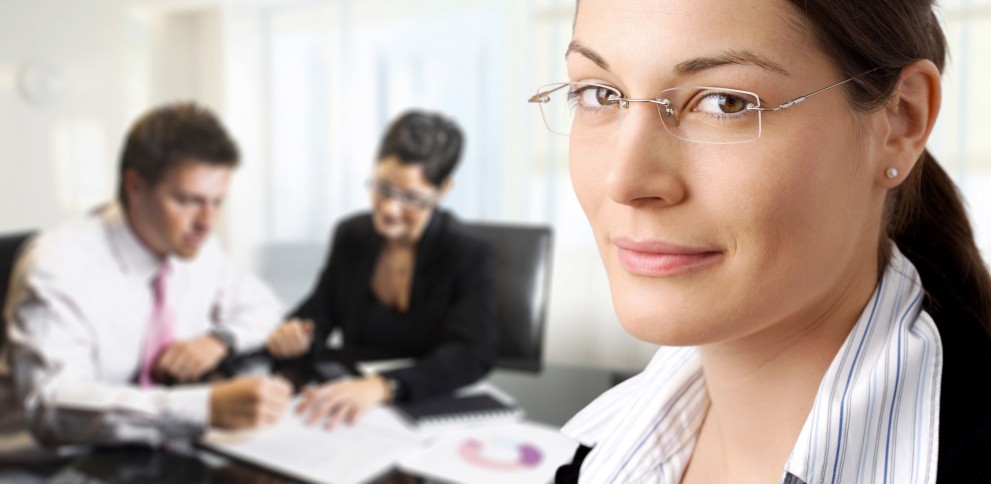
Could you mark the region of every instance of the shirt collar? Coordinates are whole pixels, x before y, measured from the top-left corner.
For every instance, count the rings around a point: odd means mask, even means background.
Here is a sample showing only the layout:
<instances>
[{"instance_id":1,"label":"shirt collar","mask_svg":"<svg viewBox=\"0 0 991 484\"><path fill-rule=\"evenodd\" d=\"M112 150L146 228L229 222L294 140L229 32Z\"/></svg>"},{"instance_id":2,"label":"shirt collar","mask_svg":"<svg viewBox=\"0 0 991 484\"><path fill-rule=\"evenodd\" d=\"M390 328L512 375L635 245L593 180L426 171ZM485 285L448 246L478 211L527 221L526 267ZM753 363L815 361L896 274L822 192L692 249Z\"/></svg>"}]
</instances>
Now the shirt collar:
<instances>
[{"instance_id":1,"label":"shirt collar","mask_svg":"<svg viewBox=\"0 0 991 484\"><path fill-rule=\"evenodd\" d=\"M692 452L709 400L702 373L701 357L696 347L662 347L656 353L644 371L602 395L579 413L562 428L562 432L585 445L594 447L583 464L580 474L581 482L611 483L642 482L678 482Z\"/></svg>"},{"instance_id":2,"label":"shirt collar","mask_svg":"<svg viewBox=\"0 0 991 484\"><path fill-rule=\"evenodd\" d=\"M98 210L97 216L102 218L107 227L112 249L122 271L136 276L142 279L152 279L164 261L158 258L137 236L128 222L122 206L117 202L113 202Z\"/></svg>"},{"instance_id":3,"label":"shirt collar","mask_svg":"<svg viewBox=\"0 0 991 484\"><path fill-rule=\"evenodd\" d=\"M936 475L940 388L943 361L942 344L935 323L921 308L924 296L921 280L914 266L896 248L875 293L823 377L812 409L786 465L786 470L806 483L867 482L934 483Z\"/></svg>"},{"instance_id":4,"label":"shirt collar","mask_svg":"<svg viewBox=\"0 0 991 484\"><path fill-rule=\"evenodd\" d=\"M895 247L890 262L871 299L826 372L818 390L814 404L783 471L782 483L869 482L935 483L942 348L936 327L929 315L921 310L922 294L921 280L912 264ZM605 393L576 415L561 431L585 445L595 447L584 460L580 474L581 482L679 482L690 458L709 401L697 347L661 347L642 373Z\"/></svg>"}]
</instances>

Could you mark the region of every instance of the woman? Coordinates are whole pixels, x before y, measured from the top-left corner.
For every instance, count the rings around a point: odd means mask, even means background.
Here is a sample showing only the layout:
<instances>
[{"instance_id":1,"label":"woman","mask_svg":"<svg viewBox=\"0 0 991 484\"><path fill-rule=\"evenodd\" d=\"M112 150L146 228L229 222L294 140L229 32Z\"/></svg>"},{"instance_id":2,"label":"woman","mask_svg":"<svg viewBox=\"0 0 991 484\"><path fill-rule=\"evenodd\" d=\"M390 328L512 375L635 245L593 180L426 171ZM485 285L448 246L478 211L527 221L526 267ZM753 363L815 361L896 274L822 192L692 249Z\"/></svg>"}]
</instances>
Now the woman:
<instances>
[{"instance_id":1,"label":"woman","mask_svg":"<svg viewBox=\"0 0 991 484\"><path fill-rule=\"evenodd\" d=\"M341 329L346 360L414 358L414 365L371 376L330 382L306 391L297 410L308 415L308 422L323 420L328 428L340 421L353 422L362 411L377 403L418 399L447 392L480 379L494 366L496 343L494 260L489 244L457 221L450 213L436 208L451 187L450 177L459 160L463 136L456 125L436 114L412 111L395 120L384 137L370 183L372 211L349 218L337 226L326 265L314 290L294 312L294 317L270 336L266 347L276 358L291 358L311 350L310 361L317 365L324 355L325 343L333 328Z\"/></svg>"},{"instance_id":2,"label":"woman","mask_svg":"<svg viewBox=\"0 0 991 484\"><path fill-rule=\"evenodd\" d=\"M991 284L954 185L924 148L940 105L940 72L945 56L944 38L929 1L859 0L583 0L566 57L570 84L543 86L531 101L540 104L550 130L570 135L570 170L576 193L591 225L607 272L619 321L634 336L663 346L643 373L601 396L562 429L582 443L572 463L558 470L558 482L804 483L823 482L991 482L991 337Z\"/></svg>"}]
</instances>

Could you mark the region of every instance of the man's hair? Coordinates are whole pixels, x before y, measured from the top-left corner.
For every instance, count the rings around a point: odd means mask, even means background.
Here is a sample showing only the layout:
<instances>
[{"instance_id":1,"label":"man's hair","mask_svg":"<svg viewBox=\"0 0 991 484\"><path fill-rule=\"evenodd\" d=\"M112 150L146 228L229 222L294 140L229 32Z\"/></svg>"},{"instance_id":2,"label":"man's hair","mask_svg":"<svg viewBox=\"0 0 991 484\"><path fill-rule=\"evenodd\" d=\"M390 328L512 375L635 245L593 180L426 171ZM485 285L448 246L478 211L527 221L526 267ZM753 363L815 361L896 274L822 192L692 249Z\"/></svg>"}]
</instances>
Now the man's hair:
<instances>
[{"instance_id":1,"label":"man's hair","mask_svg":"<svg viewBox=\"0 0 991 484\"><path fill-rule=\"evenodd\" d=\"M209 110L192 102L177 102L158 107L141 116L130 129L121 154L119 174L118 198L122 204L127 205L124 187L124 173L133 168L150 187L156 185L170 168L190 160L201 163L235 168L239 162L238 148L221 123Z\"/></svg>"}]
</instances>

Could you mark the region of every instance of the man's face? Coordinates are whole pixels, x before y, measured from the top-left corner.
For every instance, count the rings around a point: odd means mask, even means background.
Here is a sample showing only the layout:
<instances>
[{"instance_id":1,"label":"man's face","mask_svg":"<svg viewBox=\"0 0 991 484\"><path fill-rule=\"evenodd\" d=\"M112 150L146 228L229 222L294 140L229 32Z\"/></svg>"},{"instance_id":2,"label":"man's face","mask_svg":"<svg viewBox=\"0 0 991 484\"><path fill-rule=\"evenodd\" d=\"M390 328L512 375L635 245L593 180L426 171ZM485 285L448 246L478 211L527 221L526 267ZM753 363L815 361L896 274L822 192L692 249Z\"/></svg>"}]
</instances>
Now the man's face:
<instances>
[{"instance_id":1,"label":"man's face","mask_svg":"<svg viewBox=\"0 0 991 484\"><path fill-rule=\"evenodd\" d=\"M205 163L194 159L188 159L166 171L161 180L156 185L150 185L134 171L125 172L125 186L128 197L128 206L127 210L129 221L141 241L160 258L172 254L184 259L189 259L195 256L213 229L219 210L226 196L232 171L230 167Z\"/></svg>"}]
</instances>

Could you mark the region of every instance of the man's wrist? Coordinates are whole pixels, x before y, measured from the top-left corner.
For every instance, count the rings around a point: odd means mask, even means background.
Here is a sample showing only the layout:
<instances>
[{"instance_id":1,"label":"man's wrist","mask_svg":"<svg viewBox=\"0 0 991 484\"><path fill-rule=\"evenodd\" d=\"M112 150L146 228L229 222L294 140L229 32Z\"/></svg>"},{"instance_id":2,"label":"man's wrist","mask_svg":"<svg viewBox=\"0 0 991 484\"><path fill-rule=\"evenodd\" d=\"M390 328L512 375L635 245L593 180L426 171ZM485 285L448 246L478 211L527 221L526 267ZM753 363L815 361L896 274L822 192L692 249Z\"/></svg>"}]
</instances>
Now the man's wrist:
<instances>
[{"instance_id":1,"label":"man's wrist","mask_svg":"<svg viewBox=\"0 0 991 484\"><path fill-rule=\"evenodd\" d=\"M220 343L224 348L228 356L234 353L236 343L236 339L233 333L228 329L220 327L215 327L208 330L208 335L210 336Z\"/></svg>"}]
</instances>

